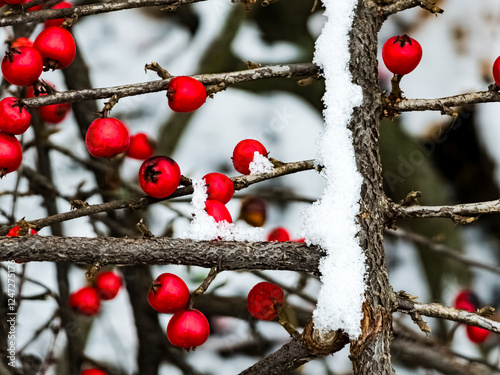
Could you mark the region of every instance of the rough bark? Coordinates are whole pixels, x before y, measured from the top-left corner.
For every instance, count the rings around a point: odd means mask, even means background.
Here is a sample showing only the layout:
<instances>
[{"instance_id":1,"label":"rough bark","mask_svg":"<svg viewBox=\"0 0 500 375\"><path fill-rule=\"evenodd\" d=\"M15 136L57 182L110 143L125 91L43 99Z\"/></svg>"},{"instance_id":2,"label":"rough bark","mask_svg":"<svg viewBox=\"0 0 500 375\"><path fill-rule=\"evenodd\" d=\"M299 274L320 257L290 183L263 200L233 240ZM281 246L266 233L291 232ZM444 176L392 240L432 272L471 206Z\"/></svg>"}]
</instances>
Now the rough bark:
<instances>
[{"instance_id":1,"label":"rough bark","mask_svg":"<svg viewBox=\"0 0 500 375\"><path fill-rule=\"evenodd\" d=\"M361 228L359 239L366 256L367 267L364 318L362 322L362 336L351 344L351 357L355 374L394 374L390 356L390 344L392 332L392 313L394 302L392 288L389 284L384 254L383 237L386 207L386 200L382 185L381 165L379 151L379 120L382 112L380 96L378 91L377 34L383 21L370 0L359 0L350 34L350 48L351 56L350 69L354 82L363 88L363 105L355 110L349 127L352 131L358 169L363 178L360 207L359 221Z\"/></svg>"},{"instance_id":2,"label":"rough bark","mask_svg":"<svg viewBox=\"0 0 500 375\"><path fill-rule=\"evenodd\" d=\"M109 264L129 265L152 264L175 264L192 265L210 268L215 265L219 265L220 270L263 269L302 271L309 272L317 272L318 265L322 254L316 247L309 247L303 243L285 242L280 243L262 242L200 241L165 238L139 239L103 237L92 238L78 237L29 236L20 238L0 238L0 260L66 262L82 264L98 262L102 265Z\"/></svg>"}]
</instances>

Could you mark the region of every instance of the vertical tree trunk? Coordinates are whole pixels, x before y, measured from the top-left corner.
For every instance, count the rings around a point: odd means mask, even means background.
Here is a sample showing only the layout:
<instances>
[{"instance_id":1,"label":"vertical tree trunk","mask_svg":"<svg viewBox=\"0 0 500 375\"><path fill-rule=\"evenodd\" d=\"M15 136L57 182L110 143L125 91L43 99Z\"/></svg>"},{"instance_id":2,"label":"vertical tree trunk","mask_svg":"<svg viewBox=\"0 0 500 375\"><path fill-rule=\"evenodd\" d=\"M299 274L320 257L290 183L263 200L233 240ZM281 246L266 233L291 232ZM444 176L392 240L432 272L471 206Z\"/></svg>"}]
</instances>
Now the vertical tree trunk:
<instances>
[{"instance_id":1,"label":"vertical tree trunk","mask_svg":"<svg viewBox=\"0 0 500 375\"><path fill-rule=\"evenodd\" d=\"M351 357L355 374L394 374L390 354L390 343L392 332L392 308L394 304L392 288L389 284L384 254L383 235L386 207L386 200L382 185L382 171L379 152L379 127L381 108L378 74L377 49L377 34L383 21L371 0L359 0L350 34L350 50L351 54L350 69L354 82L363 88L363 105L354 110L350 126L352 131L358 169L363 177L361 195L359 221L361 228L359 239L366 256L367 266L367 286L361 337L351 344Z\"/></svg>"}]
</instances>

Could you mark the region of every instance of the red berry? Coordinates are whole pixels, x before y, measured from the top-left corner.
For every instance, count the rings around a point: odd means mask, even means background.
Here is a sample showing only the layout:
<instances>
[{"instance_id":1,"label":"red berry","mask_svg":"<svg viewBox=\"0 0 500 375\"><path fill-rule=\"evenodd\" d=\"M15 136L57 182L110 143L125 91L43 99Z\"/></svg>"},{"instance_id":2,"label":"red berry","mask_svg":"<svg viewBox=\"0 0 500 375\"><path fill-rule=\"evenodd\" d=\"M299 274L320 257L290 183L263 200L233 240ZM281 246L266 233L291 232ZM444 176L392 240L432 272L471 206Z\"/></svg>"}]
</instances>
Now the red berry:
<instances>
[{"instance_id":1,"label":"red berry","mask_svg":"<svg viewBox=\"0 0 500 375\"><path fill-rule=\"evenodd\" d=\"M277 227L270 232L267 237L267 241L276 242L281 242L290 241L290 235L288 231L285 228L281 227Z\"/></svg>"},{"instance_id":2,"label":"red berry","mask_svg":"<svg viewBox=\"0 0 500 375\"><path fill-rule=\"evenodd\" d=\"M4 0L5 2L5 3L13 5L14 4L20 4L26 1L24 0Z\"/></svg>"},{"instance_id":3,"label":"red berry","mask_svg":"<svg viewBox=\"0 0 500 375\"><path fill-rule=\"evenodd\" d=\"M127 151L127 156L136 159L140 160L144 160L149 158L153 156L154 150L154 145L152 141L148 137L145 133L138 133L131 136L130 139L130 143L129 147Z\"/></svg>"},{"instance_id":4,"label":"red berry","mask_svg":"<svg viewBox=\"0 0 500 375\"><path fill-rule=\"evenodd\" d=\"M97 275L96 280L95 287L99 293L99 297L103 300L110 300L116 297L122 284L122 280L119 275L110 271L106 271L108 272L103 272Z\"/></svg>"},{"instance_id":5,"label":"red berry","mask_svg":"<svg viewBox=\"0 0 500 375\"><path fill-rule=\"evenodd\" d=\"M243 174L248 175L251 173L249 168L250 164L254 159L255 153L256 152L266 157L268 153L266 149L261 143L256 140L250 139L246 139L241 141L235 146L232 159L234 167L237 171Z\"/></svg>"},{"instance_id":6,"label":"red berry","mask_svg":"<svg viewBox=\"0 0 500 375\"><path fill-rule=\"evenodd\" d=\"M223 174L219 173L207 173L203 178L205 181L207 189L208 199L212 199L217 200L224 204L228 203L232 197L234 193L234 185L231 179Z\"/></svg>"},{"instance_id":7,"label":"red berry","mask_svg":"<svg viewBox=\"0 0 500 375\"><path fill-rule=\"evenodd\" d=\"M165 198L172 194L176 190L180 183L181 177L181 172L177 163L172 159L166 156L154 156L144 161L141 166L139 172L139 183L142 190L148 195L155 198Z\"/></svg>"},{"instance_id":8,"label":"red berry","mask_svg":"<svg viewBox=\"0 0 500 375\"><path fill-rule=\"evenodd\" d=\"M419 43L405 34L400 36L395 36L387 40L383 47L382 52L383 60L388 70L395 74L402 75L406 75L415 69L419 63L422 57L422 49Z\"/></svg>"},{"instance_id":9,"label":"red berry","mask_svg":"<svg viewBox=\"0 0 500 375\"><path fill-rule=\"evenodd\" d=\"M205 103L207 95L206 90L203 84L197 80L193 78L185 76L180 76L171 79L168 86L167 95L169 107L176 112L190 112L195 110L202 106Z\"/></svg>"},{"instance_id":10,"label":"red berry","mask_svg":"<svg viewBox=\"0 0 500 375\"><path fill-rule=\"evenodd\" d=\"M301 238L297 239L291 241L293 242L300 243L305 243L305 238Z\"/></svg>"},{"instance_id":11,"label":"red berry","mask_svg":"<svg viewBox=\"0 0 500 375\"><path fill-rule=\"evenodd\" d=\"M161 313L175 313L180 311L186 309L190 296L188 287L182 279L174 274L168 273L163 273L157 277L155 281L152 284L148 292L147 299L152 308Z\"/></svg>"},{"instance_id":12,"label":"red berry","mask_svg":"<svg viewBox=\"0 0 500 375\"><path fill-rule=\"evenodd\" d=\"M52 26L56 26L60 27L63 23L66 20L63 18L58 18L60 19L56 19L46 20L44 23L45 28L51 27ZM59 3L50 8L52 9L56 9L71 8L72 6L73 5L65 1L63 1Z\"/></svg>"},{"instance_id":13,"label":"red berry","mask_svg":"<svg viewBox=\"0 0 500 375\"><path fill-rule=\"evenodd\" d=\"M466 328L467 335L470 341L471 341L478 344L484 342L488 336L490 331L485 329L469 325L467 325Z\"/></svg>"},{"instance_id":14,"label":"red berry","mask_svg":"<svg viewBox=\"0 0 500 375\"><path fill-rule=\"evenodd\" d=\"M14 135L18 135L23 133L29 128L31 120L31 115L19 100L13 97L8 97L0 100L0 131L10 134Z\"/></svg>"},{"instance_id":15,"label":"red berry","mask_svg":"<svg viewBox=\"0 0 500 375\"><path fill-rule=\"evenodd\" d=\"M100 305L100 301L98 293L96 288L90 287L84 287L70 295L69 302L70 307L76 312L82 315L90 316L95 315L99 311Z\"/></svg>"},{"instance_id":16,"label":"red berry","mask_svg":"<svg viewBox=\"0 0 500 375\"><path fill-rule=\"evenodd\" d=\"M232 224L232 218L228 210L224 204L217 200L211 199L207 199L205 202L205 210L209 216L212 216L215 220L217 222L225 221Z\"/></svg>"},{"instance_id":17,"label":"red berry","mask_svg":"<svg viewBox=\"0 0 500 375\"><path fill-rule=\"evenodd\" d=\"M0 132L0 178L11 172L12 172L18 169L22 161L22 148L19 142L15 136Z\"/></svg>"},{"instance_id":18,"label":"red berry","mask_svg":"<svg viewBox=\"0 0 500 375\"><path fill-rule=\"evenodd\" d=\"M74 59L76 52L76 46L72 35L68 30L55 26L51 26L40 32L34 42L34 46L40 53L43 58L43 62L46 67L52 69L62 69L68 66Z\"/></svg>"},{"instance_id":19,"label":"red berry","mask_svg":"<svg viewBox=\"0 0 500 375\"><path fill-rule=\"evenodd\" d=\"M92 369L87 369L81 372L81 375L107 375L107 373L98 369L94 368L90 368Z\"/></svg>"},{"instance_id":20,"label":"red berry","mask_svg":"<svg viewBox=\"0 0 500 375\"><path fill-rule=\"evenodd\" d=\"M3 59L1 67L4 77L9 83L20 86L27 86L33 84L40 76L43 70L43 60L41 55L38 50L32 47L22 46L17 48L13 48L11 53L6 53Z\"/></svg>"},{"instance_id":21,"label":"red berry","mask_svg":"<svg viewBox=\"0 0 500 375\"><path fill-rule=\"evenodd\" d=\"M493 65L493 70L492 68L494 80L497 86L500 86L500 55L495 61Z\"/></svg>"},{"instance_id":22,"label":"red berry","mask_svg":"<svg viewBox=\"0 0 500 375\"><path fill-rule=\"evenodd\" d=\"M29 39L25 37L19 37L12 43L12 47L15 48L23 46L32 47L33 47L33 42Z\"/></svg>"},{"instance_id":23,"label":"red berry","mask_svg":"<svg viewBox=\"0 0 500 375\"><path fill-rule=\"evenodd\" d=\"M20 234L19 233L21 228L19 227L21 226L15 226L10 230L6 236L7 237L19 237ZM30 235L36 235L37 233L37 231L33 229L30 229Z\"/></svg>"},{"instance_id":24,"label":"red berry","mask_svg":"<svg viewBox=\"0 0 500 375\"><path fill-rule=\"evenodd\" d=\"M459 292L455 298L454 302L454 306L456 309L460 309L472 312L476 311L480 306L480 302L478 297L473 291L469 290L464 290Z\"/></svg>"},{"instance_id":25,"label":"red berry","mask_svg":"<svg viewBox=\"0 0 500 375\"><path fill-rule=\"evenodd\" d=\"M278 286L268 282L260 282L251 289L248 295L248 310L253 317L262 320L272 320L276 318L278 314L278 306L283 305L284 299L284 291Z\"/></svg>"},{"instance_id":26,"label":"red berry","mask_svg":"<svg viewBox=\"0 0 500 375\"><path fill-rule=\"evenodd\" d=\"M188 310L177 312L170 320L167 327L167 336L171 344L188 350L201 345L208 339L210 329L208 321L204 314L198 310L194 309L192 310Z\"/></svg>"},{"instance_id":27,"label":"red berry","mask_svg":"<svg viewBox=\"0 0 500 375\"><path fill-rule=\"evenodd\" d=\"M127 127L120 121L114 118L100 118L93 121L88 128L86 136L86 145L90 154L96 157L110 158L127 150L129 146L130 139Z\"/></svg>"},{"instance_id":28,"label":"red berry","mask_svg":"<svg viewBox=\"0 0 500 375\"><path fill-rule=\"evenodd\" d=\"M40 107L39 110L42 118L45 122L53 124L58 124L64 120L71 109L70 103L58 103L56 104L48 105ZM35 97L34 93L34 89L31 85L27 91L26 98ZM48 84L55 89L55 85L47 81L44 81ZM47 95L46 93L39 93L38 96L42 96Z\"/></svg>"}]
</instances>

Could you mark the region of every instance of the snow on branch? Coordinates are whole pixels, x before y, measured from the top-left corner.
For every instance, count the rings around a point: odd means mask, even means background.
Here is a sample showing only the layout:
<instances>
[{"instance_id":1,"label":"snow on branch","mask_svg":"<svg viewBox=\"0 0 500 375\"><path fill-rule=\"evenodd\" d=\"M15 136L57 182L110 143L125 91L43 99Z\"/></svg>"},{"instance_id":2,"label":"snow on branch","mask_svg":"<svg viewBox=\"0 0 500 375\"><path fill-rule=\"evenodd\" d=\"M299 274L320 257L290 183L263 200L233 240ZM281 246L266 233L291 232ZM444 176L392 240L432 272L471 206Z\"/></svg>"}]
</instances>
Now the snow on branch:
<instances>
[{"instance_id":1,"label":"snow on branch","mask_svg":"<svg viewBox=\"0 0 500 375\"><path fill-rule=\"evenodd\" d=\"M183 239L163 238L146 238L142 239L101 237L92 238L84 237L62 237L34 235L16 238L8 237L0 238L0 261L14 260L24 262L32 261L55 262L69 262L81 264L89 264L97 262L102 266L106 264L126 265L155 264L177 264L198 266L210 268L217 264L220 270L263 270L267 269L312 272L317 272L319 261L322 254L320 250L302 243L288 242L244 242L222 241L198 241Z\"/></svg>"},{"instance_id":2,"label":"snow on branch","mask_svg":"<svg viewBox=\"0 0 500 375\"><path fill-rule=\"evenodd\" d=\"M168 79L118 86L103 88L64 91L33 98L24 99L23 102L30 107L37 107L66 102L79 102L89 100L104 99L109 98L116 94L120 98L168 90L167 88L171 78ZM192 75L192 77L200 81L206 85L215 85L223 83L227 86L245 82L279 77L288 78L295 76L315 76L320 72L318 67L312 63L296 63L298 64L273 65L265 66L253 69L239 71L209 74Z\"/></svg>"},{"instance_id":3,"label":"snow on branch","mask_svg":"<svg viewBox=\"0 0 500 375\"><path fill-rule=\"evenodd\" d=\"M500 213L500 199L497 200L482 202L445 206L403 206L393 203L390 204L390 216L395 219L400 218L450 218L454 221L461 224L469 224L477 220L477 215L485 214Z\"/></svg>"},{"instance_id":4,"label":"snow on branch","mask_svg":"<svg viewBox=\"0 0 500 375\"><path fill-rule=\"evenodd\" d=\"M422 111L432 110L437 111L442 111L448 108L453 107L462 106L481 103L500 102L500 91L491 90L490 91L472 92L453 96L434 99L403 99L396 103L389 104L390 108L397 112Z\"/></svg>"},{"instance_id":5,"label":"snow on branch","mask_svg":"<svg viewBox=\"0 0 500 375\"><path fill-rule=\"evenodd\" d=\"M323 69L326 85L326 89L323 99L324 105L325 131L318 142L318 162L324 166L322 173L327 183L320 200L314 203L306 212L305 225L306 241L319 246L327 252L327 256L322 260L320 267L322 286L319 293L317 306L313 316L315 328L323 334L341 329L352 339L356 339L361 332L360 322L363 317L362 309L365 287L365 257L356 235L360 230L355 217L359 214L362 178L357 168L351 131L348 128L354 108L362 104L363 97L361 87L353 83L349 67L350 56L349 45L349 33L353 22L354 10L358 2L354 0L323 0L326 10L325 14L328 19L320 36L317 40L314 61Z\"/></svg>"},{"instance_id":6,"label":"snow on branch","mask_svg":"<svg viewBox=\"0 0 500 375\"><path fill-rule=\"evenodd\" d=\"M482 328L496 333L500 333L500 322L492 320L478 314L463 310L459 310L451 307L446 307L440 304L435 303L425 304L418 303L407 299L399 298L397 300L397 311L405 313L417 313L421 315L431 317L449 320Z\"/></svg>"},{"instance_id":7,"label":"snow on branch","mask_svg":"<svg viewBox=\"0 0 500 375\"><path fill-rule=\"evenodd\" d=\"M146 196L141 197L129 200L119 200L86 206L79 209L57 214L41 219L31 221L28 223L34 226L39 230L43 228L57 223L95 214L103 212L107 212L125 208L138 209L142 209L152 204L165 200L188 195L193 193L193 187L190 185L179 188L171 195L164 199L158 199ZM231 178L236 190L241 190L255 183L280 176L307 170L315 169L314 159L304 161L285 163L275 168L270 172L259 175L239 176ZM6 234L12 226L0 226L0 236Z\"/></svg>"}]
</instances>

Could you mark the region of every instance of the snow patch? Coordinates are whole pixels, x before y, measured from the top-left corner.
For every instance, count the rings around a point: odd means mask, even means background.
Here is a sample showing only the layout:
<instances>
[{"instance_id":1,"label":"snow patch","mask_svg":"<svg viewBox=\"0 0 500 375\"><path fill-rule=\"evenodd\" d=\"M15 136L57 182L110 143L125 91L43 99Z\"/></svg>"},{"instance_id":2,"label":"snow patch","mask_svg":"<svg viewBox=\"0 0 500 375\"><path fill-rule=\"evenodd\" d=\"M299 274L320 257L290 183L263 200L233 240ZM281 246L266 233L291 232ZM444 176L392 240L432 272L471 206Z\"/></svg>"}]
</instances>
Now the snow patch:
<instances>
[{"instance_id":1,"label":"snow patch","mask_svg":"<svg viewBox=\"0 0 500 375\"><path fill-rule=\"evenodd\" d=\"M362 178L357 169L351 131L347 129L354 107L362 104L362 88L352 83L349 67L349 36L357 0L322 0L326 8L325 14L328 19L316 43L314 62L323 69L326 85L326 89L323 99L325 106L323 113L326 125L325 130L317 143L318 148L317 163L324 167L322 174L326 181L326 186L320 199L307 209L305 216L306 242L318 245L326 251L327 256L320 261L320 268L322 285L320 290L316 309L313 316L315 328L324 333L333 330L342 329L351 339L355 339L361 334L362 304L364 300L365 282L365 258L357 237L360 228L356 221L359 206Z\"/></svg>"},{"instance_id":2,"label":"snow patch","mask_svg":"<svg viewBox=\"0 0 500 375\"><path fill-rule=\"evenodd\" d=\"M268 173L272 171L274 166L273 165L271 161L265 156L261 154L257 151L255 151L253 160L249 165L249 169L252 175L253 174L257 174Z\"/></svg>"},{"instance_id":3,"label":"snow patch","mask_svg":"<svg viewBox=\"0 0 500 375\"><path fill-rule=\"evenodd\" d=\"M250 228L236 227L234 223L229 223L225 221L218 222L205 211L205 202L208 196L205 181L202 179L193 179L192 181L194 190L191 203L194 209L193 213L194 217L189 228L181 237L191 239L196 241L209 240L246 241L264 241L264 230L261 228Z\"/></svg>"}]
</instances>

